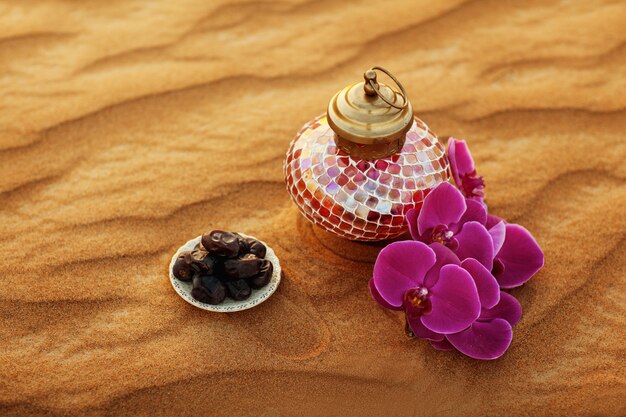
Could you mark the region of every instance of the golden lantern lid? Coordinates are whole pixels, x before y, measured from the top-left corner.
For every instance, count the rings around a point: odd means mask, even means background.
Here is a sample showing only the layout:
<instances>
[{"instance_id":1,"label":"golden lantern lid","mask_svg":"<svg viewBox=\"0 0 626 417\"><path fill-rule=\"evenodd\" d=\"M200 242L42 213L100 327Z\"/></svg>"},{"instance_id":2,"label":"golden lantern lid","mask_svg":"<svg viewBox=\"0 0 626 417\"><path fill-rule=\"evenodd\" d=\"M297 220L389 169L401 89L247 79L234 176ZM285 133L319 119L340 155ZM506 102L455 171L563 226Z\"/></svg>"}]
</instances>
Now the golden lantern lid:
<instances>
[{"instance_id":1,"label":"golden lantern lid","mask_svg":"<svg viewBox=\"0 0 626 417\"><path fill-rule=\"evenodd\" d=\"M381 67L373 67L364 73L364 81L347 86L335 94L329 104L327 113L329 125L336 134L337 146L352 157L364 159L379 159L395 154L401 150L405 140L405 136L413 124L413 110L403 86L390 72ZM398 87L398 91L385 84L377 82L377 71L381 71L390 77Z\"/></svg>"}]
</instances>

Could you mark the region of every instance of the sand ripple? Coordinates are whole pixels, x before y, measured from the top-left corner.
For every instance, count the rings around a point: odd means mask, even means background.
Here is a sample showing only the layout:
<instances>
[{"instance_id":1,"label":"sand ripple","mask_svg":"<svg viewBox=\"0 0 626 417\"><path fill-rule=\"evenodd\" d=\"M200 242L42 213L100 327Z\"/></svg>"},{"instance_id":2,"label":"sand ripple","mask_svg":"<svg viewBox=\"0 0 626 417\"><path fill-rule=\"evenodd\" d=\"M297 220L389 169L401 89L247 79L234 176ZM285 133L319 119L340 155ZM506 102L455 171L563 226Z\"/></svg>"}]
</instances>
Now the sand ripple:
<instances>
[{"instance_id":1,"label":"sand ripple","mask_svg":"<svg viewBox=\"0 0 626 417\"><path fill-rule=\"evenodd\" d=\"M215 1L91 2L9 1L0 4L0 256L0 415L152 415L479 416L574 415L617 416L626 415L625 329L626 133L626 8L623 2L607 0L580 2L534 1L331 1L237 2ZM417 114L440 136L468 137L480 170L487 180L490 209L531 229L546 252L546 267L531 283L515 291L526 311L507 356L493 363L479 363L458 355L435 352L425 344L404 339L400 317L381 310L370 298L366 285L379 245L347 242L322 233L301 218L283 188L281 163L289 141L302 124L323 111L334 91L359 79L364 68L377 64L388 67L405 83ZM189 238L216 227L243 231L271 243L281 260L285 277L276 295L255 310L224 316L194 309L174 295L165 271L172 252Z\"/></svg>"}]
</instances>

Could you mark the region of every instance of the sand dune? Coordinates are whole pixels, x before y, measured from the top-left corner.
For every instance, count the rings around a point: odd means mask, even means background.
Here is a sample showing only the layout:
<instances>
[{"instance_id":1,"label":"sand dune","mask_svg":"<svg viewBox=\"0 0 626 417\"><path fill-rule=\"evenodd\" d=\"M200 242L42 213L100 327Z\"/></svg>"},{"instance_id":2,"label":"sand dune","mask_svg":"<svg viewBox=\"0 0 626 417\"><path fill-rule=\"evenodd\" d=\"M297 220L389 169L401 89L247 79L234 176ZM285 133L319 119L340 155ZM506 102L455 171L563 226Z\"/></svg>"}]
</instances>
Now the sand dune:
<instances>
[{"instance_id":1,"label":"sand dune","mask_svg":"<svg viewBox=\"0 0 626 417\"><path fill-rule=\"evenodd\" d=\"M626 33L626 5L621 1L336 1L228 2L223 1L81 2L7 0L0 4L0 320L0 415L63 415L450 416L625 415L626 235ZM336 239L306 222L292 204L282 182L282 160L290 140L305 122L322 112L334 92L359 78L372 64L389 68L405 83L416 113L442 138L452 135L468 139L481 174L486 178L490 210L530 229L546 252L546 266L530 283L514 291L525 309L508 354L495 362L481 363L456 354L435 352L425 343L404 338L402 318L378 308L366 288L380 244L362 244ZM217 227L245 232L270 243L280 258L285 276L275 296L255 309L227 316L195 309L176 296L166 276L169 257L185 240Z\"/></svg>"}]
</instances>

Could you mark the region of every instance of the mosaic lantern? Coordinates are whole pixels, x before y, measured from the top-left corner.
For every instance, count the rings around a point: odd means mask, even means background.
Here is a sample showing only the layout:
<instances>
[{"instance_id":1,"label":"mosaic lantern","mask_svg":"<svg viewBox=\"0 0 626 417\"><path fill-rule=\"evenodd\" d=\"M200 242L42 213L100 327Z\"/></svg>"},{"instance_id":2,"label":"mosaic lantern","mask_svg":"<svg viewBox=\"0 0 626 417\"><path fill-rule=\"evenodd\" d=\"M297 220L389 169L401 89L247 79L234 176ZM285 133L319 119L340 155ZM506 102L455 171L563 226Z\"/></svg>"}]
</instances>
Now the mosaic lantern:
<instances>
[{"instance_id":1,"label":"mosaic lantern","mask_svg":"<svg viewBox=\"0 0 626 417\"><path fill-rule=\"evenodd\" d=\"M449 178L449 164L443 147L425 123L413 115L413 111L405 90L395 77L381 67L374 67L364 73L364 81L346 87L338 92L330 101L327 112L308 122L298 133L291 143L285 159L284 170L287 187L292 199L306 218L329 232L352 240L375 241L397 237L406 231L405 214L409 209L420 207L426 194L433 188ZM395 82L400 91L378 82L376 71L384 72Z\"/></svg>"}]
</instances>

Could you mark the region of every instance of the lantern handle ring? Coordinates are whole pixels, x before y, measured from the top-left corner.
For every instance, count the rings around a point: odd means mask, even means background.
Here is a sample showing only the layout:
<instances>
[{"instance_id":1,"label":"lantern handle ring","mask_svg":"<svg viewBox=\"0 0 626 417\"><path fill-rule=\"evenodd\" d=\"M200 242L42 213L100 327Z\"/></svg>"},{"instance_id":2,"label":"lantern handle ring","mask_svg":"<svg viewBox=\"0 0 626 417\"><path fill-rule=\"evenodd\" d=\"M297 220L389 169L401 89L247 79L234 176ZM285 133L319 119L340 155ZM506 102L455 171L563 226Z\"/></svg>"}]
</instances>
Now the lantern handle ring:
<instances>
[{"instance_id":1,"label":"lantern handle ring","mask_svg":"<svg viewBox=\"0 0 626 417\"><path fill-rule=\"evenodd\" d=\"M408 105L407 93L403 86L396 77L392 75L389 71L379 66L374 66L365 72L364 75L365 82L364 87L366 94L372 96L377 95L386 103L390 106L400 110L405 109ZM377 70L384 73L393 80L400 90L400 94L396 91L392 89L393 93L400 95L403 100L403 104L399 105L391 102L381 93L377 79Z\"/></svg>"}]
</instances>

